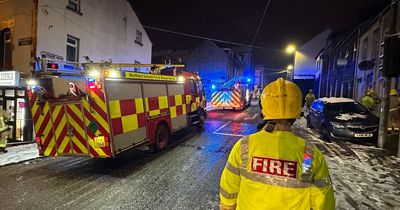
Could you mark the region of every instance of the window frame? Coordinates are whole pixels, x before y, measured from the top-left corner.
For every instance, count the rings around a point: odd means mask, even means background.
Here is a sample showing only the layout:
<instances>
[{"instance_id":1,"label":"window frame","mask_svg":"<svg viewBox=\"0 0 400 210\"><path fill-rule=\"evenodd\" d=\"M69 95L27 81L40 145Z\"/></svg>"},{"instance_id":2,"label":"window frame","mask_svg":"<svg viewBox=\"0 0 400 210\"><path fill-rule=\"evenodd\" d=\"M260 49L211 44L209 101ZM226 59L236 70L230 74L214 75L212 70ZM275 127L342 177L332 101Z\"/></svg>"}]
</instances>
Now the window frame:
<instances>
[{"instance_id":1,"label":"window frame","mask_svg":"<svg viewBox=\"0 0 400 210\"><path fill-rule=\"evenodd\" d=\"M66 55L65 60L68 62L79 62L79 53L80 43L80 39L71 35L68 34L67 36L66 49ZM75 61L68 60L68 47L72 47L75 48ZM68 42L68 39L74 40L77 43L73 44Z\"/></svg>"},{"instance_id":2,"label":"window frame","mask_svg":"<svg viewBox=\"0 0 400 210\"><path fill-rule=\"evenodd\" d=\"M139 31L141 30L136 30L135 36L135 40L134 42L139 45L142 46L143 46L143 32Z\"/></svg>"},{"instance_id":3,"label":"window frame","mask_svg":"<svg viewBox=\"0 0 400 210\"><path fill-rule=\"evenodd\" d=\"M82 15L81 10L81 0L68 0L68 2L66 8L80 15ZM73 7L70 5L76 5L76 9Z\"/></svg>"}]
</instances>

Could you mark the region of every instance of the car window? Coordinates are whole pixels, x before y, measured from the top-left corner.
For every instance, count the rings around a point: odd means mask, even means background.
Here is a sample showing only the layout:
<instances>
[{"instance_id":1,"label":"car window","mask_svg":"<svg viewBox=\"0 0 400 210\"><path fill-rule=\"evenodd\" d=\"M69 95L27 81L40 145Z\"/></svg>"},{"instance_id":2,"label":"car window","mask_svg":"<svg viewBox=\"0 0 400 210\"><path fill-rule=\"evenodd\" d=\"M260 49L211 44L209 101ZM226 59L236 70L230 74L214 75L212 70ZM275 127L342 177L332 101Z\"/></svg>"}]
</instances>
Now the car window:
<instances>
[{"instance_id":1,"label":"car window","mask_svg":"<svg viewBox=\"0 0 400 210\"><path fill-rule=\"evenodd\" d=\"M189 88L192 95L197 95L196 86L195 81L193 79L189 79Z\"/></svg>"},{"instance_id":2,"label":"car window","mask_svg":"<svg viewBox=\"0 0 400 210\"><path fill-rule=\"evenodd\" d=\"M335 115L343 114L348 113L366 113L369 111L366 109L358 103L356 102L347 102L345 103L335 103L327 104L326 106L326 110L328 114Z\"/></svg>"}]
</instances>

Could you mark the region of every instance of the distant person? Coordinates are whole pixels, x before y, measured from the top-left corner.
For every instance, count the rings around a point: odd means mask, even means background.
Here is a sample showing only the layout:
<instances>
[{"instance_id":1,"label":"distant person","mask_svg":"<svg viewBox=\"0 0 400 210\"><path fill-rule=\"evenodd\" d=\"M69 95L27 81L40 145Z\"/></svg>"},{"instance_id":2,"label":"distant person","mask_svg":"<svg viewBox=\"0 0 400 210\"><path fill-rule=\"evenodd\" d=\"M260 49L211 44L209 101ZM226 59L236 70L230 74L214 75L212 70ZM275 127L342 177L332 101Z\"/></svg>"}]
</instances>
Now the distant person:
<instances>
[{"instance_id":1,"label":"distant person","mask_svg":"<svg viewBox=\"0 0 400 210\"><path fill-rule=\"evenodd\" d=\"M400 100L398 95L398 91L395 89L391 89L390 92L389 114L388 117L388 123L387 127L389 131L398 131L400 127Z\"/></svg>"},{"instance_id":2,"label":"distant person","mask_svg":"<svg viewBox=\"0 0 400 210\"><path fill-rule=\"evenodd\" d=\"M314 94L312 89L310 89L305 98L305 104L307 108L308 109L309 109L316 98Z\"/></svg>"},{"instance_id":3,"label":"distant person","mask_svg":"<svg viewBox=\"0 0 400 210\"><path fill-rule=\"evenodd\" d=\"M299 116L301 112L302 94L298 86L291 82L280 78L263 89L261 96L262 111L266 124L261 131L241 139L234 145L222 174L220 184L220 209L242 209L247 210L270 209L298 209L331 210L335 209L335 201L333 188L328 168L321 151L308 140L304 140L292 133L291 126Z\"/></svg>"}]
</instances>

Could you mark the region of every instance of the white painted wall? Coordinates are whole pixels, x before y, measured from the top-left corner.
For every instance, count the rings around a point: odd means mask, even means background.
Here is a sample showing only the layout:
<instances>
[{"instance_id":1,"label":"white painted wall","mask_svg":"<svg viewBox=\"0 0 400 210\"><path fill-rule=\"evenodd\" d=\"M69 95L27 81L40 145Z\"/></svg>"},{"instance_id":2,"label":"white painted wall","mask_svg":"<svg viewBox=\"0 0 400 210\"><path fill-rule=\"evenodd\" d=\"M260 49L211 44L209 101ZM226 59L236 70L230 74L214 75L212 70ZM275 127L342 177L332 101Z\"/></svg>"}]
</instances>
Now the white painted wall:
<instances>
[{"instance_id":1,"label":"white painted wall","mask_svg":"<svg viewBox=\"0 0 400 210\"><path fill-rule=\"evenodd\" d=\"M38 35L37 56L41 51L45 51L62 56L66 60L66 42L67 34L71 35L80 39L79 62L85 62L83 56L89 56L94 62L105 61L111 59L115 63L133 63L138 60L141 63L151 63L151 54L152 44L148 36L132 8L126 0L81 0L81 15L66 8L68 0L39 0L38 23ZM142 40L143 46L135 44L136 30L142 31Z\"/></svg>"},{"instance_id":2,"label":"white painted wall","mask_svg":"<svg viewBox=\"0 0 400 210\"><path fill-rule=\"evenodd\" d=\"M295 55L294 76L297 78L301 78L302 76L306 76L315 75L315 72L316 74L318 70L316 67L316 57L323 47L326 46L326 41L328 37L332 31L329 29L327 29L313 38L302 46L298 48Z\"/></svg>"},{"instance_id":3,"label":"white painted wall","mask_svg":"<svg viewBox=\"0 0 400 210\"><path fill-rule=\"evenodd\" d=\"M32 31L31 32L32 18L32 13L33 1L27 0L10 0L6 1L0 1L0 31L4 28L11 28L12 50L13 48L12 57L12 62L13 70L18 70L23 73L27 73L31 70L30 63L30 58L32 47L32 45L18 46L18 40L24 38L31 37ZM11 22L15 24L9 25L5 22Z\"/></svg>"}]
</instances>

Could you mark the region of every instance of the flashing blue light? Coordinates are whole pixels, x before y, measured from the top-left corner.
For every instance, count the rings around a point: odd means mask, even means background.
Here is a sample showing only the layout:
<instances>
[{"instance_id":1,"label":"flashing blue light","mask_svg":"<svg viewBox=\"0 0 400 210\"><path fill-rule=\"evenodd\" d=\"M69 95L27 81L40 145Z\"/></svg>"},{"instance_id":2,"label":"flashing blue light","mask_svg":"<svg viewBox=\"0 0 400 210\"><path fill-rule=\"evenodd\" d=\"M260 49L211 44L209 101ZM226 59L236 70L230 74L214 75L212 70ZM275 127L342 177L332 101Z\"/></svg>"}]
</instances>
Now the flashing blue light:
<instances>
[{"instance_id":1,"label":"flashing blue light","mask_svg":"<svg viewBox=\"0 0 400 210\"><path fill-rule=\"evenodd\" d=\"M89 76L88 81L89 82L94 82L96 80L94 78L90 78Z\"/></svg>"},{"instance_id":2,"label":"flashing blue light","mask_svg":"<svg viewBox=\"0 0 400 210\"><path fill-rule=\"evenodd\" d=\"M249 78L247 78L247 82L251 82L251 79Z\"/></svg>"},{"instance_id":3,"label":"flashing blue light","mask_svg":"<svg viewBox=\"0 0 400 210\"><path fill-rule=\"evenodd\" d=\"M214 83L211 87L213 90L216 89L216 85L215 87Z\"/></svg>"}]
</instances>

